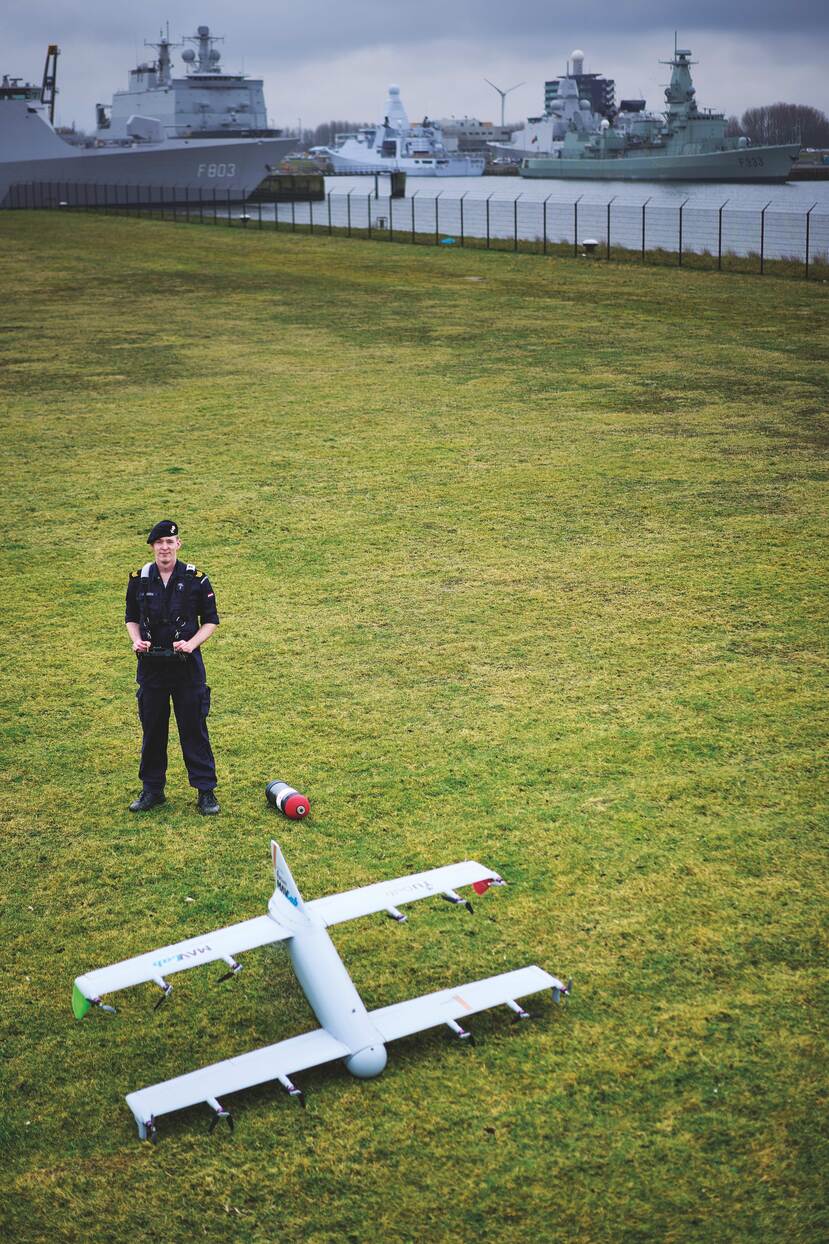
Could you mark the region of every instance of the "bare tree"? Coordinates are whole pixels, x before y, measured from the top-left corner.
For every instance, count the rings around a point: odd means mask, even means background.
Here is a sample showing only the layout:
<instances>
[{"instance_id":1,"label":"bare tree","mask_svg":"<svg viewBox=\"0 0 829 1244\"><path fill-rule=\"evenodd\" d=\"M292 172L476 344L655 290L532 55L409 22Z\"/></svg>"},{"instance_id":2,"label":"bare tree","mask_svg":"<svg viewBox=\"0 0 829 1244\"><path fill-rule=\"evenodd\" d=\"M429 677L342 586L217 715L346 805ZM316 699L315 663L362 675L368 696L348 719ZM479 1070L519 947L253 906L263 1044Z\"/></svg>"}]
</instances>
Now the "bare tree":
<instances>
[{"instance_id":1,"label":"bare tree","mask_svg":"<svg viewBox=\"0 0 829 1244\"><path fill-rule=\"evenodd\" d=\"M317 126L313 133L308 135L314 146L329 146L334 143L336 135L340 133L353 132L364 126L367 123L342 120L331 120Z\"/></svg>"},{"instance_id":2,"label":"bare tree","mask_svg":"<svg viewBox=\"0 0 829 1244\"><path fill-rule=\"evenodd\" d=\"M821 110L808 106L778 102L774 104L747 110L741 118L742 131L756 144L763 145L798 142L807 147L821 147L829 145L829 119Z\"/></svg>"}]
</instances>

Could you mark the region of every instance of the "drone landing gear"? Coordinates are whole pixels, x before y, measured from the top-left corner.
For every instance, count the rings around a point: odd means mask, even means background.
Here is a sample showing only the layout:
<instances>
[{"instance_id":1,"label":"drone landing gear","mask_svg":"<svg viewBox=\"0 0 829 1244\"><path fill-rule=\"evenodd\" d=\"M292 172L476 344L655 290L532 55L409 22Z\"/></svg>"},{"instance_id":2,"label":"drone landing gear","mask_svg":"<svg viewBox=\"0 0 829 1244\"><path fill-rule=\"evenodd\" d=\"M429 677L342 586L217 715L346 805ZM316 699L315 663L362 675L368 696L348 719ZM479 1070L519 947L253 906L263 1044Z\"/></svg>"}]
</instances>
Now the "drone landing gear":
<instances>
[{"instance_id":1,"label":"drone landing gear","mask_svg":"<svg viewBox=\"0 0 829 1244\"><path fill-rule=\"evenodd\" d=\"M565 987L560 988L557 986L553 987L551 991L555 1003L560 1003L563 998L568 998L571 994L573 986L573 982L572 978L569 978Z\"/></svg>"},{"instance_id":2,"label":"drone landing gear","mask_svg":"<svg viewBox=\"0 0 829 1244\"><path fill-rule=\"evenodd\" d=\"M456 905L464 905L470 914L474 914L474 910L470 901L464 899L454 891L450 890L441 894L440 897L449 902Z\"/></svg>"},{"instance_id":3,"label":"drone landing gear","mask_svg":"<svg viewBox=\"0 0 829 1244\"><path fill-rule=\"evenodd\" d=\"M453 1020L448 1020L447 1025L460 1041L465 1041L471 1046L475 1046L475 1039L472 1033L462 1028L462 1026Z\"/></svg>"},{"instance_id":4,"label":"drone landing gear","mask_svg":"<svg viewBox=\"0 0 829 1244\"><path fill-rule=\"evenodd\" d=\"M139 1138L141 1140L147 1140L153 1144L157 1144L158 1140L157 1130L154 1116L150 1116L147 1120L136 1119Z\"/></svg>"},{"instance_id":5,"label":"drone landing gear","mask_svg":"<svg viewBox=\"0 0 829 1244\"><path fill-rule=\"evenodd\" d=\"M162 991L162 995L154 1005L153 1010L156 1011L168 1000L173 990L173 986L163 979L165 978L159 976L153 978L154 981Z\"/></svg>"},{"instance_id":6,"label":"drone landing gear","mask_svg":"<svg viewBox=\"0 0 829 1244\"><path fill-rule=\"evenodd\" d=\"M306 1109L306 1103L303 1091L295 1086L291 1080L287 1076L278 1075L277 1078L282 1086L291 1098L295 1098L300 1106Z\"/></svg>"},{"instance_id":7,"label":"drone landing gear","mask_svg":"<svg viewBox=\"0 0 829 1244\"><path fill-rule=\"evenodd\" d=\"M229 957L224 957L224 961L229 965L229 970L219 977L216 983L221 983L233 978L243 969L241 964Z\"/></svg>"},{"instance_id":8,"label":"drone landing gear","mask_svg":"<svg viewBox=\"0 0 829 1244\"><path fill-rule=\"evenodd\" d=\"M208 1128L208 1134L212 1134L221 1119L227 1119L229 1130L232 1133L234 1129L234 1123L232 1115L230 1111L221 1106L217 1099L213 1098L208 1098L206 1104L215 1112Z\"/></svg>"}]
</instances>

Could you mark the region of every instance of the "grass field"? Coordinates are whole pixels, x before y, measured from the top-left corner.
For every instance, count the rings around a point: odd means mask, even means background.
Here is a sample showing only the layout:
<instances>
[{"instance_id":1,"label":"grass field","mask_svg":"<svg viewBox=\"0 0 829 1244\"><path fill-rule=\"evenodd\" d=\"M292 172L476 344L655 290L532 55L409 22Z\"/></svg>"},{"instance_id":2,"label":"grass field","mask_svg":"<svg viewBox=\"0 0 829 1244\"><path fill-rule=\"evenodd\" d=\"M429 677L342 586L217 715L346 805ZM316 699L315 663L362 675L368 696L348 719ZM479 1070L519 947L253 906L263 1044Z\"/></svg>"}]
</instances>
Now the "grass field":
<instances>
[{"instance_id":1,"label":"grass field","mask_svg":"<svg viewBox=\"0 0 829 1244\"><path fill-rule=\"evenodd\" d=\"M4 511L2 645L4 1008L2 1236L16 1241L529 1241L816 1241L826 1237L826 1108L825 633L827 286L692 272L208 229L141 220L1 214ZM151 985L118 996L119 1016L72 1019L70 985L78 973L263 911L270 892L269 836L277 836L307 897L467 858L480 858L512 883L478 900L474 918L445 904L415 904L404 927L378 917L338 927L334 938L369 1008L534 962L576 982L568 1005L537 1000L531 1024L512 1024L505 1008L474 1019L475 1051L437 1031L393 1045L384 1076L361 1084L336 1065L301 1075L306 1113L272 1085L229 1098L237 1129L208 1136L206 1107L161 1119L159 1146L138 1143L125 1092L316 1026L281 948L249 953L240 979L217 987L215 967L178 976L172 1001L156 1013ZM168 515L181 524L185 554L212 575L223 624L205 650L223 815L200 819L175 746L165 808L132 817L139 737L122 603L128 573L147 559L146 530ZM265 807L262 787L278 776L310 795L313 817L289 824Z\"/></svg>"}]
</instances>

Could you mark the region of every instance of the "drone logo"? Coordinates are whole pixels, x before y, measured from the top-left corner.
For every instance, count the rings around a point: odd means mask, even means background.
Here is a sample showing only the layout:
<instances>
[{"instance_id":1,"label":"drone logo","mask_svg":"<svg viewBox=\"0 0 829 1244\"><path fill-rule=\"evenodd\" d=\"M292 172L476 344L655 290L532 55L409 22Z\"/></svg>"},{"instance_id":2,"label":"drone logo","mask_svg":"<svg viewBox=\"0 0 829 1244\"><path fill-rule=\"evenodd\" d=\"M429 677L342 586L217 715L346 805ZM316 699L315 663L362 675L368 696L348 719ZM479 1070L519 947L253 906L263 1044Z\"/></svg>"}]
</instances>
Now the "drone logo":
<instances>
[{"instance_id":1,"label":"drone logo","mask_svg":"<svg viewBox=\"0 0 829 1244\"><path fill-rule=\"evenodd\" d=\"M280 871L277 871L276 878L277 887L280 892L296 909L299 906L297 898L290 893Z\"/></svg>"}]
</instances>

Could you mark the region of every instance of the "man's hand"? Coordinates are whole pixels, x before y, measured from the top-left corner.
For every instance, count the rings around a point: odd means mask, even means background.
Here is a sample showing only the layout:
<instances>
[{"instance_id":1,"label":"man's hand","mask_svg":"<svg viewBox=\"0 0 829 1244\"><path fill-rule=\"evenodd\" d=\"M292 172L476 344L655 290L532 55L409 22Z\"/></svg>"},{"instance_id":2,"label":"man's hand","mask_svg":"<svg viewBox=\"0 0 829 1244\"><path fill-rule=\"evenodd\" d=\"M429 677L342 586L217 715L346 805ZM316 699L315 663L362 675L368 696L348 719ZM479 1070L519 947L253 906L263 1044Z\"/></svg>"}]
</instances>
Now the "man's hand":
<instances>
[{"instance_id":1,"label":"man's hand","mask_svg":"<svg viewBox=\"0 0 829 1244\"><path fill-rule=\"evenodd\" d=\"M150 640L138 639L133 641L133 651L138 654L142 654L148 652L151 646Z\"/></svg>"},{"instance_id":2,"label":"man's hand","mask_svg":"<svg viewBox=\"0 0 829 1244\"><path fill-rule=\"evenodd\" d=\"M190 654L195 651L196 645L194 645L192 640L178 640L173 643L173 650L179 653Z\"/></svg>"}]
</instances>

